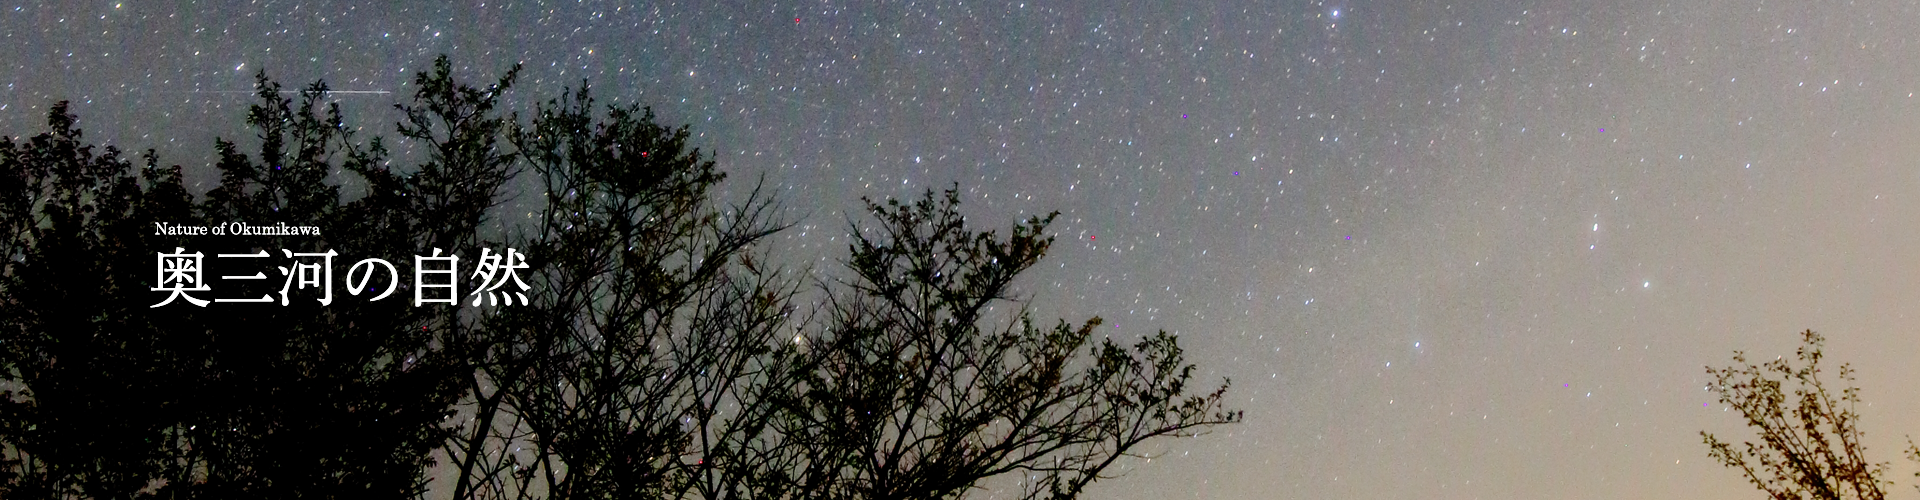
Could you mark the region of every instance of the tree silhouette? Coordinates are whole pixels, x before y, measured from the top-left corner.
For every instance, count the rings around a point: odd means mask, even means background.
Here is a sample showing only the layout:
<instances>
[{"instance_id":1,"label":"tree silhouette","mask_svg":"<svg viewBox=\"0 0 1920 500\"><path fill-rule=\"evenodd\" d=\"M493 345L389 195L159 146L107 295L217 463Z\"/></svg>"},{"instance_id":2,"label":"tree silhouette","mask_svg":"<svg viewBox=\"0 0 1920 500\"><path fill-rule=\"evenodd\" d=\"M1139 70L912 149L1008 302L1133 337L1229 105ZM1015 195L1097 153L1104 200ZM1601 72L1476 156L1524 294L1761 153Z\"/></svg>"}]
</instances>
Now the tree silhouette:
<instances>
[{"instance_id":1,"label":"tree silhouette","mask_svg":"<svg viewBox=\"0 0 1920 500\"><path fill-rule=\"evenodd\" d=\"M794 411L782 432L808 449L807 459L793 470L799 498L958 498L984 479L1005 474L1022 475L1023 498L1073 498L1116 461L1155 437L1191 435L1209 426L1239 421L1240 413L1221 408L1227 383L1207 394L1186 394L1192 372L1174 338L1162 332L1127 349L1108 339L1089 345L1099 317L1076 328L1062 322L1050 328L1036 327L1008 293L1015 278L1040 260L1053 239L1043 236L1051 215L1015 225L1004 241L992 232L976 233L965 228L956 187L937 201L932 192L911 204L889 199L884 205L869 201L869 210L880 222L869 231L856 226L848 266L855 276L832 285L825 329L801 339L800 383L781 403ZM1001 306L1007 312L1003 318L990 317Z\"/></svg>"},{"instance_id":2,"label":"tree silhouette","mask_svg":"<svg viewBox=\"0 0 1920 500\"><path fill-rule=\"evenodd\" d=\"M687 128L662 127L645 107L596 107L585 85L535 107L526 121L501 109L519 67L483 88L459 83L444 55L419 77L395 131L419 164L398 167L383 138L359 139L318 82L289 98L262 72L245 122L257 133L256 153L223 138L214 144L220 182L197 200L185 187L181 167L162 168L151 150L136 164L117 149L88 146L65 102L51 107L46 134L0 141L0 443L0 498L959 498L988 478L1015 474L1027 497L1071 498L1149 440L1193 434L1240 418L1222 407L1225 388L1188 395L1192 372L1174 338L1162 332L1129 348L1092 336L1098 317L1079 327L1036 328L1009 289L1047 250L1046 217L1017 225L1006 239L963 226L956 191L910 203L868 203L877 225L857 226L845 277L819 282L822 307L797 315L806 271L781 268L759 243L784 228L776 201L758 187L731 204L713 194L726 176L688 140ZM415 289L416 257L440 250L466 255L465 275L481 249L524 252L524 295ZM185 235L157 228L231 223L315 225L318 235ZM304 265L333 269L326 293L292 285ZM391 262L395 274L350 271L361 258ZM190 270L211 290L162 288ZM415 303L415 295L457 304Z\"/></svg>"},{"instance_id":3,"label":"tree silhouette","mask_svg":"<svg viewBox=\"0 0 1920 500\"><path fill-rule=\"evenodd\" d=\"M47 497L77 493L131 492L145 486L149 477L169 473L160 466L169 451L150 442L175 436L167 422L192 411L158 399L193 382L162 368L177 359L195 356L156 334L158 329L125 319L147 304L133 304L132 293L116 294L114 288L132 288L130 273L114 275L100 270L114 262L150 258L139 228L125 221L137 214L171 215L181 213L185 191L178 188L178 172L153 169L154 157L149 152L143 179L157 187L143 191L132 174L134 167L113 147L98 153L83 142L64 101L50 108L49 130L22 144L0 140L0 221L4 300L0 300L0 368L6 376L0 395L0 439L4 439L6 497Z\"/></svg>"},{"instance_id":4,"label":"tree silhouette","mask_svg":"<svg viewBox=\"0 0 1920 500\"><path fill-rule=\"evenodd\" d=\"M1760 442L1747 441L1739 449L1702 430L1701 434L1711 457L1729 467L1742 471L1752 483L1775 499L1884 499L1886 462L1874 463L1867 460L1855 408L1860 399L1851 367L1842 363L1838 376L1845 386L1837 393L1827 389L1819 375L1824 337L1808 329L1801 333L1803 345L1795 351L1801 367L1783 357L1757 365L1748 362L1743 352L1736 351L1733 360L1739 366L1707 369L1715 382L1707 388L1720 394L1720 401L1736 409L1759 434ZM1920 460L1920 448L1909 448L1909 457Z\"/></svg>"},{"instance_id":5,"label":"tree silhouette","mask_svg":"<svg viewBox=\"0 0 1920 500\"><path fill-rule=\"evenodd\" d=\"M537 258L529 271L537 302L489 317L486 326L497 346L483 352L470 392L479 404L476 424L462 431L470 443L459 449L463 477L453 496L583 498L670 497L700 491L708 499L719 486L698 480L703 457L726 455L758 432L772 408L757 404L755 392L780 374L762 366L774 359L775 332L786 327L793 282L751 260L751 245L782 227L771 219L777 207L757 189L738 205L716 206L708 191L725 177L696 150L687 149L687 130L656 126L650 109L608 108L605 121L596 122L591 95L584 89L538 108L529 127L512 130L512 142L536 174L545 209L519 240ZM737 409L723 420L719 408L729 405Z\"/></svg>"},{"instance_id":6,"label":"tree silhouette","mask_svg":"<svg viewBox=\"0 0 1920 500\"><path fill-rule=\"evenodd\" d=\"M188 247L205 256L203 281L225 274L276 275L262 251L339 252L403 262L419 245L412 228L382 225L380 221L457 227L457 222L380 217L397 208L385 202L410 196L408 191L340 203L337 188L319 181L339 166L366 171L381 162L380 151L355 148L336 108L321 105L325 86L309 87L297 106L261 76L260 103L251 107L246 120L260 133L260 154L250 158L227 140L216 144L221 183L196 204L181 184L180 168L161 169L150 151L144 167L134 168L113 147L93 156L64 103L52 107L48 131L19 146L10 139L0 149L0 168L5 174L6 265L0 299L0 363L9 389L0 408L0 434L9 468L4 494L9 497L258 496L285 497L412 494L424 490L417 473L443 434L436 426L458 393L447 377L461 361L430 355L437 341L426 309L406 307L401 301L335 300L330 306L296 293L284 306L278 303L155 307L156 252ZM155 223L207 226L232 222L316 224L324 236L178 236L156 232ZM270 298L282 288L280 279L224 282L207 298Z\"/></svg>"}]
</instances>

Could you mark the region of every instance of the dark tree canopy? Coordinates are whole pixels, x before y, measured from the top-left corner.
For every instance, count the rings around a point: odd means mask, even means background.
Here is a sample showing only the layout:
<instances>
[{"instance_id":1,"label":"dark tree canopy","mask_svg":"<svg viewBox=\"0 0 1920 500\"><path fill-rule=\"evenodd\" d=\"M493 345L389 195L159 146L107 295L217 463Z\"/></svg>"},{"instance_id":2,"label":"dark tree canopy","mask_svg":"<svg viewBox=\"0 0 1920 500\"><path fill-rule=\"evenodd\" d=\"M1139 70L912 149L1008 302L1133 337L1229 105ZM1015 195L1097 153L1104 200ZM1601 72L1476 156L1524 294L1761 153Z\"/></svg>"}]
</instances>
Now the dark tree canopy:
<instances>
[{"instance_id":1,"label":"dark tree canopy","mask_svg":"<svg viewBox=\"0 0 1920 500\"><path fill-rule=\"evenodd\" d=\"M9 497L77 496L124 497L140 491L162 496L222 496L247 493L292 497L421 491L417 473L444 432L437 427L455 393L445 377L460 362L429 355L434 335L427 309L406 307L399 301L337 300L327 307L305 297L280 304L174 305L156 310L155 253L186 247L209 256L286 250L383 257L401 263L418 243L410 228L368 225L393 208L376 195L341 204L336 187L319 182L339 161L351 167L379 162L378 152L355 150L335 108L320 106L324 86L311 87L296 106L262 78L261 102L246 117L261 134L261 155L251 158L224 140L217 145L222 182L198 203L183 189L180 168L160 168L150 151L138 168L110 147L98 156L84 143L64 102L50 111L51 131L22 144L0 143L0 164L10 202L0 218L8 229L0 333L9 392L3 403ZM321 227L323 237L195 237L156 234L155 222L203 226L233 221L299 221ZM226 282L218 297L257 298L278 293L280 279ZM224 267L229 274L277 274L266 258Z\"/></svg>"},{"instance_id":2,"label":"dark tree canopy","mask_svg":"<svg viewBox=\"0 0 1920 500\"><path fill-rule=\"evenodd\" d=\"M417 78L412 102L398 105L397 143L421 159L401 167L382 138L359 138L319 83L287 96L262 73L245 120L258 137L213 145L221 181L200 197L187 190L181 168L87 144L66 102L52 106L45 134L0 141L0 441L0 498L958 498L994 477L1013 477L1028 498L1074 498L1124 457L1142 455L1154 438L1191 436L1241 417L1223 406L1226 386L1191 394L1192 371L1174 337L1163 332L1127 347L1093 334L1100 321L1037 327L1011 286L1048 250L1047 216L1016 224L1006 236L966 228L955 191L911 201L868 202L873 221L856 223L845 271L825 270L807 287L812 270L780 268L762 241L786 227L775 200L757 187L736 201L714 195L727 176L688 142L688 129L660 126L646 107L598 107L584 85L532 108L527 119L500 109L519 68L482 88L458 82L445 56ZM499 305L468 277L483 249L524 254L524 294ZM414 282L416 258L438 250L462 256L456 304L416 304ZM168 299L160 255L200 253L209 290ZM178 235L154 228L235 223L313 225L319 235ZM304 264L330 264L330 297L290 285ZM373 257L394 265L392 280L382 268L349 294L350 266ZM215 299L267 299L254 304L215 303ZM795 306L811 293L821 306Z\"/></svg>"}]
</instances>

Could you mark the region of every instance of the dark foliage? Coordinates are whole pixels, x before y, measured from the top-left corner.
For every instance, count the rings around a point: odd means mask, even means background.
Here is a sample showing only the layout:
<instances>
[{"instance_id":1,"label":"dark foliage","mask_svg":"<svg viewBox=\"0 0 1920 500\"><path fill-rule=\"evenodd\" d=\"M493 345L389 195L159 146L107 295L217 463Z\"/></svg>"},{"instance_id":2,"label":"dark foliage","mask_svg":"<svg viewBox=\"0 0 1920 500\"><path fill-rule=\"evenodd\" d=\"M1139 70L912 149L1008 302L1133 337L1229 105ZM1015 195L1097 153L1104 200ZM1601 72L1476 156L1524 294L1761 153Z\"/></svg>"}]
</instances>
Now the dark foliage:
<instances>
[{"instance_id":1,"label":"dark foliage","mask_svg":"<svg viewBox=\"0 0 1920 500\"><path fill-rule=\"evenodd\" d=\"M117 149L88 146L65 102L51 108L46 134L0 141L0 407L0 498L953 498L1002 474L1020 477L1027 497L1073 498L1117 461L1156 437L1192 435L1240 416L1221 407L1225 386L1201 395L1186 393L1192 373L1173 337L1162 333L1128 348L1092 337L1097 318L1079 327L1034 328L1009 288L1048 248L1044 218L1016 225L1008 238L967 230L957 212L958 196L869 205L878 223L855 239L846 279L824 283L813 315L795 315L804 272L771 266L758 242L784 228L774 201L758 188L731 205L712 197L725 176L689 142L687 129L662 127L645 107L596 108L585 87L536 107L527 121L499 110L518 68L483 89L458 83L444 56L420 76L395 131L419 164L399 170L381 138L359 141L319 83L289 98L262 73L246 121L257 133L257 154L227 139L215 142L220 182L198 200L150 151L136 164ZM526 255L524 298L461 287L456 305L414 303L444 290L414 290L415 258L438 250L461 256L459 283L466 283L481 249ZM318 226L319 236L170 235L155 224L210 227L233 222ZM159 253L201 253L202 280L213 288L167 299ZM297 264L329 263L330 295L289 285ZM370 257L392 263L365 280L345 272ZM234 304L213 299L263 299L269 303Z\"/></svg>"},{"instance_id":2,"label":"dark foliage","mask_svg":"<svg viewBox=\"0 0 1920 500\"><path fill-rule=\"evenodd\" d=\"M281 298L287 251L384 258L408 270L419 241L414 226L426 220L386 216L407 209L394 203L435 187L433 181L400 183L393 191L342 204L337 187L321 182L333 170L373 171L383 161L380 148L358 149L335 107L323 105L324 85L302 91L298 105L260 76L260 103L251 107L246 119L259 133L260 153L250 157L224 139L216 145L222 182L197 204L182 185L180 167L160 168L150 152L143 167L130 166L113 147L97 156L84 144L64 103L50 112L51 131L20 145L8 139L0 151L9 204L0 216L8 230L1 336L8 389L0 431L13 478L4 486L8 497L133 497L137 492L162 497L270 496L282 498L409 494L425 491L418 473L445 433L437 427L458 393L448 379L465 361L438 354L432 309L410 307L398 295L376 303L335 290L328 306L298 289ZM180 299L160 309L155 253L180 248L204 255L201 280L220 285L198 294L205 307ZM208 227L233 221L319 226L322 236L182 236L158 234L155 223ZM471 234L473 223L433 221L433 226ZM212 300L264 298L268 304L219 304ZM223 280L219 276L252 274L264 280Z\"/></svg>"}]
</instances>

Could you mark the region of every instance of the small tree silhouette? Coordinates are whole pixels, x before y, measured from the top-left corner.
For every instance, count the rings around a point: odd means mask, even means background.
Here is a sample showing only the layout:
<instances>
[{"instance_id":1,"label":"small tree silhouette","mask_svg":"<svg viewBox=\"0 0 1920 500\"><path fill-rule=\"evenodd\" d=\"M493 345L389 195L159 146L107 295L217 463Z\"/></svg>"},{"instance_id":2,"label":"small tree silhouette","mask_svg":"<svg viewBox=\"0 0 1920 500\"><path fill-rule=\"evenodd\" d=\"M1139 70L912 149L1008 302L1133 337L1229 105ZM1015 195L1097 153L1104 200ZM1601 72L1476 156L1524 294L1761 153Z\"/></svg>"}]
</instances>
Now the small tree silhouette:
<instances>
[{"instance_id":1,"label":"small tree silhouette","mask_svg":"<svg viewBox=\"0 0 1920 500\"><path fill-rule=\"evenodd\" d=\"M1731 468L1741 470L1754 485L1777 500L1838 499L1876 500L1884 497L1886 464L1868 461L1855 407L1861 401L1851 367L1842 363L1838 376L1845 386L1837 393L1828 390L1820 379L1823 337L1810 330L1802 332L1803 345L1795 351L1801 367L1783 357L1758 365L1750 364L1741 350L1734 353L1735 367L1706 369L1715 382L1707 388L1721 395L1719 401L1736 409L1759 434L1760 442L1746 442L1741 450L1705 431L1700 432L1712 458ZM1909 448L1909 456L1920 461L1920 448ZM1786 390L1791 385L1791 399Z\"/></svg>"}]
</instances>

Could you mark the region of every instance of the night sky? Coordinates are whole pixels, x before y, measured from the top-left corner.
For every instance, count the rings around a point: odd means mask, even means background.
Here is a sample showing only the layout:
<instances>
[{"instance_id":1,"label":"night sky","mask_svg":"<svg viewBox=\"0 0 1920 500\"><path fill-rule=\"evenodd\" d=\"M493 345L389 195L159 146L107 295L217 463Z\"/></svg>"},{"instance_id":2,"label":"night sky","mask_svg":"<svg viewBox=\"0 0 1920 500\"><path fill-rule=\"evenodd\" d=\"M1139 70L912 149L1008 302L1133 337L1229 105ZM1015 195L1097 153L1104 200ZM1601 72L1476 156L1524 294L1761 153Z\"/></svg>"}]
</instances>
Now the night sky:
<instances>
[{"instance_id":1,"label":"night sky","mask_svg":"<svg viewBox=\"0 0 1920 500\"><path fill-rule=\"evenodd\" d=\"M1159 458L1127 462L1128 476L1099 483L1089 498L1750 498L1760 493L1706 456L1700 429L1745 441L1741 419L1708 393L1703 365L1726 365L1737 348L1760 360L1791 353L1803 328L1828 335L1828 359L1858 367L1871 459L1893 462L1894 495L1914 496L1904 436L1920 431L1920 330L1908 316L1920 299L1920 9L1912 2L1244 2L745 2L639 4L470 0L441 10L405 2L92 2L0 5L0 133L19 137L43 131L47 106L68 99L91 140L133 150L155 149L209 188L214 136L253 141L241 121L259 69L291 88L326 79L355 124L393 141L394 104L412 93L411 77L444 52L467 81L489 80L516 62L525 63L515 110L587 80L603 102L651 104L664 123L690 125L697 144L733 176L721 196L739 196L763 173L800 224L772 240L772 250L826 272L842 254L861 197L912 196L959 182L971 224L1004 229L1018 217L1059 210L1053 254L1022 282L1038 318L1106 317L1108 335L1131 340L1160 329L1179 334L1204 386L1229 376L1246 422L1198 439L1158 442Z\"/></svg>"}]
</instances>

